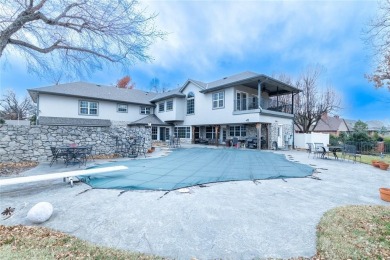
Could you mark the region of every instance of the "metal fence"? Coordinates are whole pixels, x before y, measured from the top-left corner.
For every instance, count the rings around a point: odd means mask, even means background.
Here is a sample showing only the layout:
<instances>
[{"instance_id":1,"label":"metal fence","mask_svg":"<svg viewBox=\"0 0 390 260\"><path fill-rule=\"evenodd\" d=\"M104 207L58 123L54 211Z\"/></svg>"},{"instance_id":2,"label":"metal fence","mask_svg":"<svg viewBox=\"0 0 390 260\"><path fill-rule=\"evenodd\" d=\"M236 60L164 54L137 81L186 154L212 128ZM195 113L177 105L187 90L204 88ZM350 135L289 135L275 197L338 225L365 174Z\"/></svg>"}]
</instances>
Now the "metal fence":
<instances>
[{"instance_id":1,"label":"metal fence","mask_svg":"<svg viewBox=\"0 0 390 260\"><path fill-rule=\"evenodd\" d=\"M361 154L372 155L376 155L385 154L390 155L390 143L388 142L379 142L373 141L367 142L363 142L347 141L345 144L355 145L357 148L357 152Z\"/></svg>"}]
</instances>

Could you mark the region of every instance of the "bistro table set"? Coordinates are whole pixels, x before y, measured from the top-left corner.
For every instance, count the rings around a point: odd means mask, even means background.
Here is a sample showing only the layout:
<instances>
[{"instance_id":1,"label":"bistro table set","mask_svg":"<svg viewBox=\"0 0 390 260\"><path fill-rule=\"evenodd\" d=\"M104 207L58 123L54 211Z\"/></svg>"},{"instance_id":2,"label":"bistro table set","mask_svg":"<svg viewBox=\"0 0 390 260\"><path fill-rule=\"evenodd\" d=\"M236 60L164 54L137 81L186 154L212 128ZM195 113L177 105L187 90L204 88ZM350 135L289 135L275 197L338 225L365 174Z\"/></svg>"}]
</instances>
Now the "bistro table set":
<instances>
[{"instance_id":1,"label":"bistro table set","mask_svg":"<svg viewBox=\"0 0 390 260\"><path fill-rule=\"evenodd\" d=\"M79 168L82 164L86 165L87 159L92 156L92 146L78 146L74 144L72 144L68 146L51 147L52 157L50 164L50 168L51 167L53 163L58 161L58 159L63 159L66 166L70 164L79 164Z\"/></svg>"},{"instance_id":2,"label":"bistro table set","mask_svg":"<svg viewBox=\"0 0 390 260\"><path fill-rule=\"evenodd\" d=\"M314 145L311 143L307 143L308 147L307 151L308 151L309 155L309 157L312 152L314 157L325 159L331 159L328 157L326 157L327 152L328 154L332 153L335 159L338 160L339 158L337 153L341 151L342 158L345 159L348 155L348 158L352 158L355 163L359 157L361 162L361 155L358 151L356 145L349 144L337 145L331 145L326 146L322 143L314 143Z\"/></svg>"}]
</instances>

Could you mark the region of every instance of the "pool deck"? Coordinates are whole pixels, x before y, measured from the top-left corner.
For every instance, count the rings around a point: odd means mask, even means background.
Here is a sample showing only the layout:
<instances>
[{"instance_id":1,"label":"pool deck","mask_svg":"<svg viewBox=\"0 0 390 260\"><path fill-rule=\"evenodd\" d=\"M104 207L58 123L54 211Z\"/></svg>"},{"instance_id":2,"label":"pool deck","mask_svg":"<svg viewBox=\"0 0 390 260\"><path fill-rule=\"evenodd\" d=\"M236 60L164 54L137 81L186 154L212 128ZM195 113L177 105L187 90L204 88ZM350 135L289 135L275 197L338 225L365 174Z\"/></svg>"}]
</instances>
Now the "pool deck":
<instances>
[{"instance_id":1,"label":"pool deck","mask_svg":"<svg viewBox=\"0 0 390 260\"><path fill-rule=\"evenodd\" d=\"M321 180L311 178L262 180L256 182L246 181L207 184L204 188L191 186L190 193L153 191L130 191L90 189L86 184L78 183L72 188L64 183L62 179L0 188L0 210L10 207L15 207L15 213L7 220L0 219L0 225L32 225L25 217L29 209L38 202L45 201L50 202L54 208L54 213L50 220L41 225L74 235L80 238L97 244L173 258L178 259L212 259L219 258L223 259L282 258L301 256L309 257L315 254L316 238L316 227L323 213L332 208L345 205L390 205L379 198L379 187L390 186L390 171L384 171L372 166L349 161L308 158L307 153L298 151L276 151L286 155L287 159L307 164L317 169L315 176ZM79 166L65 168L61 162L50 168L48 163L42 163L37 167L21 175L23 176L59 172L66 170L78 170ZM150 157L169 156L168 151L156 151Z\"/></svg>"}]
</instances>

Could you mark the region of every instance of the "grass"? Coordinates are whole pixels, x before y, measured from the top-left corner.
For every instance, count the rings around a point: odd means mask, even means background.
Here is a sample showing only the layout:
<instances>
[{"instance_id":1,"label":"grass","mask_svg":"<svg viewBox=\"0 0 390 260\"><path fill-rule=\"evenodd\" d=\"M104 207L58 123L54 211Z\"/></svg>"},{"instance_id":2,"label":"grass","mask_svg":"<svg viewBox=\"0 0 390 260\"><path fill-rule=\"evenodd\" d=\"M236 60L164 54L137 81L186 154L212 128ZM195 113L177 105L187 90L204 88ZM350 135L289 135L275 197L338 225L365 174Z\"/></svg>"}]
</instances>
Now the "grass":
<instances>
[{"instance_id":1,"label":"grass","mask_svg":"<svg viewBox=\"0 0 390 260\"><path fill-rule=\"evenodd\" d=\"M378 160L386 162L390 164L390 156L388 155L384 156L384 158L379 157L381 156L366 155L362 154L364 155L361 155L361 162L367 164L371 164L372 162L372 160ZM343 157L341 152L338 152L337 155L341 160ZM333 158L333 154L332 153L328 155ZM348 157L348 156L345 158L349 159L353 159L352 157ZM357 158L357 161L360 162L360 158Z\"/></svg>"},{"instance_id":2,"label":"grass","mask_svg":"<svg viewBox=\"0 0 390 260\"><path fill-rule=\"evenodd\" d=\"M310 258L299 257L289 259L319 259L323 260L328 259L334 260L343 259L390 259L390 207L378 206L345 206L343 207L335 208L325 213L317 227L317 254ZM105 247L97 246L76 238L72 236L48 229L43 227L15 226L6 227L0 225L0 259L8 260L9 259L137 259L146 260L165 259L161 257L129 252Z\"/></svg>"},{"instance_id":3,"label":"grass","mask_svg":"<svg viewBox=\"0 0 390 260\"><path fill-rule=\"evenodd\" d=\"M390 259L390 207L378 206L345 206L332 209L324 214L317 228L317 256L323 259Z\"/></svg>"},{"instance_id":4,"label":"grass","mask_svg":"<svg viewBox=\"0 0 390 260\"><path fill-rule=\"evenodd\" d=\"M76 238L72 236L68 235L42 227L21 226L21 225L8 227L0 225L0 259L4 260L35 259L123 259L152 260L163 259L165 258L138 253L134 253L105 247L97 246Z\"/></svg>"}]
</instances>

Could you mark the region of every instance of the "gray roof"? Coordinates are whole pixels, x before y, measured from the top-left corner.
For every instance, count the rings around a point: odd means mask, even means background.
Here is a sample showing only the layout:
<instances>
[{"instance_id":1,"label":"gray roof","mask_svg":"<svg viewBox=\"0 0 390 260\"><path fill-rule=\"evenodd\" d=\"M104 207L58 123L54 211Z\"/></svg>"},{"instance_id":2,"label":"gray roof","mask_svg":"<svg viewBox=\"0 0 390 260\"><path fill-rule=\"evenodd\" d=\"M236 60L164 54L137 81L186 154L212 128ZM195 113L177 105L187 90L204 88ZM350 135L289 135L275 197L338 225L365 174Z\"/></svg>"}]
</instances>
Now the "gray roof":
<instances>
[{"instance_id":1,"label":"gray roof","mask_svg":"<svg viewBox=\"0 0 390 260\"><path fill-rule=\"evenodd\" d=\"M203 82L196 80L191 79L187 80L190 81L196 84L197 85L202 88L206 88L207 86L207 84Z\"/></svg>"},{"instance_id":2,"label":"gray roof","mask_svg":"<svg viewBox=\"0 0 390 260\"><path fill-rule=\"evenodd\" d=\"M345 122L349 130L349 131L353 131L354 126L357 121L358 120L344 119Z\"/></svg>"},{"instance_id":3,"label":"gray roof","mask_svg":"<svg viewBox=\"0 0 390 260\"><path fill-rule=\"evenodd\" d=\"M237 84L246 86L252 88L257 89L259 79L262 83L262 86L269 94L271 96L282 94L292 93L290 92L296 93L300 92L300 90L286 83L280 81L268 76L261 74L254 73L254 72L247 71L241 73L226 77L206 84L206 88L200 92L206 93L221 89L227 88Z\"/></svg>"},{"instance_id":4,"label":"gray roof","mask_svg":"<svg viewBox=\"0 0 390 260\"><path fill-rule=\"evenodd\" d=\"M181 88L177 88L177 89L170 90L166 92L160 93L158 93L155 97L150 100L151 102L155 102L161 100L173 97L185 97L185 96L181 91L180 92Z\"/></svg>"},{"instance_id":5,"label":"gray roof","mask_svg":"<svg viewBox=\"0 0 390 260\"><path fill-rule=\"evenodd\" d=\"M133 122L127 125L149 125L147 124L151 123L151 125L165 126L169 125L168 124L160 120L156 115L152 114L145 117Z\"/></svg>"},{"instance_id":6,"label":"gray roof","mask_svg":"<svg viewBox=\"0 0 390 260\"><path fill-rule=\"evenodd\" d=\"M369 131L378 131L382 129L382 127L386 127L385 126L384 122L377 120L372 120L368 121L365 121L365 122L367 125Z\"/></svg>"},{"instance_id":7,"label":"gray roof","mask_svg":"<svg viewBox=\"0 0 390 260\"><path fill-rule=\"evenodd\" d=\"M51 117L45 117L41 116L40 118L39 116L39 124L42 125L47 125L60 126L58 125L67 126L107 126L105 127L111 126L111 122L110 120L98 119L93 119L73 118Z\"/></svg>"},{"instance_id":8,"label":"gray roof","mask_svg":"<svg viewBox=\"0 0 390 260\"><path fill-rule=\"evenodd\" d=\"M314 131L318 132L320 131L324 131L328 132L337 131L339 130L341 124L344 123L344 120L338 117L327 116L323 116L318 122L318 123Z\"/></svg>"},{"instance_id":9,"label":"gray roof","mask_svg":"<svg viewBox=\"0 0 390 260\"><path fill-rule=\"evenodd\" d=\"M158 94L151 92L145 92L140 90L134 89L123 89L112 86L107 86L99 85L91 83L83 82L73 82L45 87L30 89L28 91L33 100L36 102L37 93L41 93L61 95L68 96L80 97L84 97L94 99L114 101L128 103L142 104L147 105L151 105L150 100Z\"/></svg>"},{"instance_id":10,"label":"gray roof","mask_svg":"<svg viewBox=\"0 0 390 260\"><path fill-rule=\"evenodd\" d=\"M246 71L244 72L230 76L208 83L206 88L209 89L210 89L225 85L248 79L260 76L260 74L248 71Z\"/></svg>"}]
</instances>

